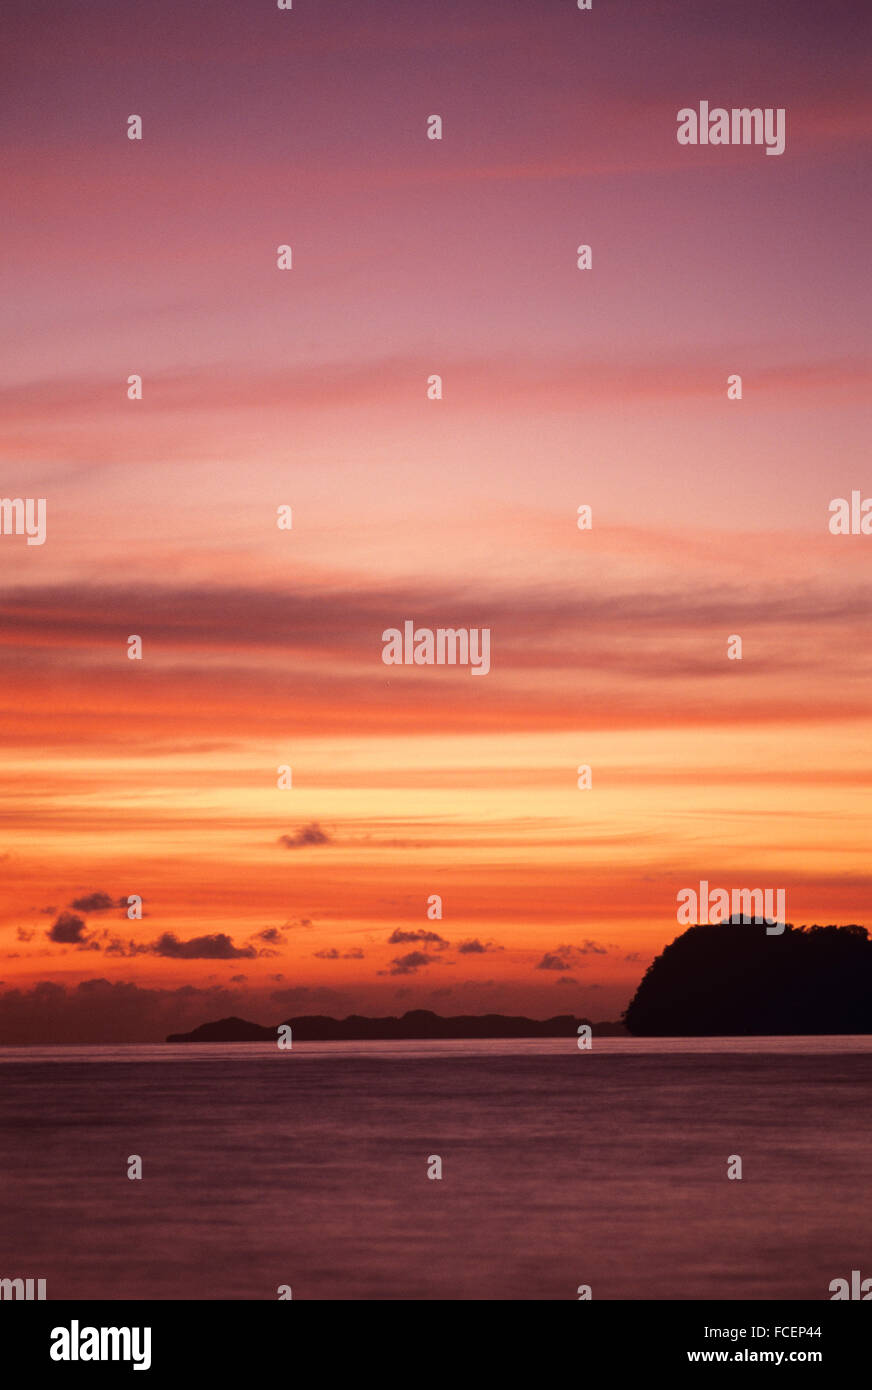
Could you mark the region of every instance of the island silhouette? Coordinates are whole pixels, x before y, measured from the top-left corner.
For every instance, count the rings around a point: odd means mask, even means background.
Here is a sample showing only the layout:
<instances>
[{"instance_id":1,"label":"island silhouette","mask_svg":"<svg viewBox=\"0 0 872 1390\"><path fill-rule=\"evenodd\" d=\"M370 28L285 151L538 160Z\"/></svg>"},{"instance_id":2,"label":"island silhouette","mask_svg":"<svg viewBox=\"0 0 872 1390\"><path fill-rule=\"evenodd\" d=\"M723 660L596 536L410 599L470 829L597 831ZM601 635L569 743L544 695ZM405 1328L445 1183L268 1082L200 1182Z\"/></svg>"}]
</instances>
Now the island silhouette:
<instances>
[{"instance_id":1,"label":"island silhouette","mask_svg":"<svg viewBox=\"0 0 872 1390\"><path fill-rule=\"evenodd\" d=\"M623 1016L629 1033L641 1036L704 1036L861 1034L872 1032L872 942L865 928L859 925L794 927L788 923L781 934L768 934L762 918L732 917L723 923L691 926L663 950L647 970Z\"/></svg>"},{"instance_id":2,"label":"island silhouette","mask_svg":"<svg viewBox=\"0 0 872 1390\"><path fill-rule=\"evenodd\" d=\"M398 1017L370 1018L354 1014L343 1019L314 1015L285 1019L295 1041L391 1041L575 1037L581 1024L589 1025L593 1036L707 1036L872 1034L872 942L866 929L857 924L797 927L784 923L782 932L770 935L762 918L732 917L723 923L693 925L667 945L648 968L621 1020L595 1023L584 1017L561 1015L544 1020L497 1014L443 1017L427 1010L413 1010ZM231 1017L204 1024L189 1032L168 1034L167 1043L275 1042L280 1024L269 1026Z\"/></svg>"},{"instance_id":3,"label":"island silhouette","mask_svg":"<svg viewBox=\"0 0 872 1390\"><path fill-rule=\"evenodd\" d=\"M457 1039L539 1038L577 1035L579 1025L586 1024L599 1036L622 1035L627 1031L621 1021L591 1024L589 1020L568 1015L557 1016L543 1021L495 1014L476 1016L442 1017L428 1010L415 1010L398 1017L371 1018L355 1015L339 1020L326 1016L305 1016L284 1020L291 1027L293 1041L332 1041ZM167 1035L166 1042L276 1042L279 1026L264 1026L233 1017L202 1025L190 1032Z\"/></svg>"}]
</instances>

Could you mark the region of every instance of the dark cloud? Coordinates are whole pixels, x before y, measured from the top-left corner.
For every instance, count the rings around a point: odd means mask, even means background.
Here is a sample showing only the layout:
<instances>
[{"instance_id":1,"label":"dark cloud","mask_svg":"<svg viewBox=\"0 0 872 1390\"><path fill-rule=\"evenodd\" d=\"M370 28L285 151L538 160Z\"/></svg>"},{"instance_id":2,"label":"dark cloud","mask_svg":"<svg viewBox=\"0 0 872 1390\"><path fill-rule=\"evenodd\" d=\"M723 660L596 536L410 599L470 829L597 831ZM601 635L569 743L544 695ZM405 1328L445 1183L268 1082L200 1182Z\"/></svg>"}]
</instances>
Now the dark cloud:
<instances>
[{"instance_id":1,"label":"dark cloud","mask_svg":"<svg viewBox=\"0 0 872 1390\"><path fill-rule=\"evenodd\" d=\"M324 845L331 842L331 838L320 826L317 822L311 822L303 827L293 835L281 835L277 842L289 849L310 846Z\"/></svg>"},{"instance_id":2,"label":"dark cloud","mask_svg":"<svg viewBox=\"0 0 872 1390\"><path fill-rule=\"evenodd\" d=\"M316 957L322 959L334 960L339 959L364 959L364 953L357 947L345 952L340 952L336 947L323 949L312 954Z\"/></svg>"},{"instance_id":3,"label":"dark cloud","mask_svg":"<svg viewBox=\"0 0 872 1390\"><path fill-rule=\"evenodd\" d=\"M48 938L56 943L71 944L85 944L84 932L86 927L84 919L68 911L62 911L47 933Z\"/></svg>"},{"instance_id":4,"label":"dark cloud","mask_svg":"<svg viewBox=\"0 0 872 1390\"><path fill-rule=\"evenodd\" d=\"M578 957L592 954L601 955L607 954L607 948L594 941L588 939L580 946L565 944L558 945L550 952L546 952L542 959L535 968L539 970L549 970L565 972L570 969L573 957Z\"/></svg>"},{"instance_id":5,"label":"dark cloud","mask_svg":"<svg viewBox=\"0 0 872 1390\"><path fill-rule=\"evenodd\" d=\"M416 973L418 969L428 966L434 962L433 958L421 952L412 952L402 957L394 958L389 973L391 975L402 975ZM378 972L382 974L386 972Z\"/></svg>"},{"instance_id":6,"label":"dark cloud","mask_svg":"<svg viewBox=\"0 0 872 1390\"><path fill-rule=\"evenodd\" d=\"M242 983L246 982L248 977L244 974L238 974L230 977L230 983Z\"/></svg>"},{"instance_id":7,"label":"dark cloud","mask_svg":"<svg viewBox=\"0 0 872 1390\"><path fill-rule=\"evenodd\" d=\"M489 940L483 943L477 938L461 942L457 948L460 954L479 954L504 950L505 948Z\"/></svg>"},{"instance_id":8,"label":"dark cloud","mask_svg":"<svg viewBox=\"0 0 872 1390\"><path fill-rule=\"evenodd\" d=\"M102 946L104 953L111 956L131 957L151 953L153 949L152 945L145 943L139 943L104 932L103 937L106 944Z\"/></svg>"},{"instance_id":9,"label":"dark cloud","mask_svg":"<svg viewBox=\"0 0 872 1390\"><path fill-rule=\"evenodd\" d=\"M388 944L399 944L422 943L435 945L439 950L448 947L449 942L438 934L432 931L422 929L413 931L407 931L396 928L388 939Z\"/></svg>"},{"instance_id":10,"label":"dark cloud","mask_svg":"<svg viewBox=\"0 0 872 1390\"><path fill-rule=\"evenodd\" d=\"M555 981L555 985L577 985L578 981L574 977L568 976L562 976Z\"/></svg>"},{"instance_id":11,"label":"dark cloud","mask_svg":"<svg viewBox=\"0 0 872 1390\"><path fill-rule=\"evenodd\" d=\"M229 936L224 933L212 934L181 941L172 932L166 932L150 948L155 955L180 959L218 959L249 958L256 956L257 952L253 946L236 947Z\"/></svg>"},{"instance_id":12,"label":"dark cloud","mask_svg":"<svg viewBox=\"0 0 872 1390\"><path fill-rule=\"evenodd\" d=\"M30 929L19 926L17 929L17 938L19 941L26 942L30 941L35 935L35 929Z\"/></svg>"},{"instance_id":13,"label":"dark cloud","mask_svg":"<svg viewBox=\"0 0 872 1390\"><path fill-rule=\"evenodd\" d=\"M553 953L546 953L535 967L538 970L557 971L564 972L570 968L569 960L565 956L560 956Z\"/></svg>"},{"instance_id":14,"label":"dark cloud","mask_svg":"<svg viewBox=\"0 0 872 1390\"><path fill-rule=\"evenodd\" d=\"M126 906L126 900L116 900L104 892L96 891L92 893L73 900L70 906L78 911L86 913L105 911L117 906Z\"/></svg>"},{"instance_id":15,"label":"dark cloud","mask_svg":"<svg viewBox=\"0 0 872 1390\"><path fill-rule=\"evenodd\" d=\"M255 939L261 940L272 945L279 945L284 944L285 938L277 927L265 929L256 934Z\"/></svg>"}]
</instances>

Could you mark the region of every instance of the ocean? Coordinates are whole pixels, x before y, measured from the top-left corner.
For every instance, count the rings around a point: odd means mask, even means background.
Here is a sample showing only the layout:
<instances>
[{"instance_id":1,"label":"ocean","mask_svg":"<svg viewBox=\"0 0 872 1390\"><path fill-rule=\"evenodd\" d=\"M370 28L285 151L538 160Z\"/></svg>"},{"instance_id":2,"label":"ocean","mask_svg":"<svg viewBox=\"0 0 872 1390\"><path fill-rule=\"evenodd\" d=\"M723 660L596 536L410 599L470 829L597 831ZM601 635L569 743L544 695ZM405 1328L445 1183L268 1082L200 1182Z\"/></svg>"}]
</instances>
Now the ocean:
<instances>
[{"instance_id":1,"label":"ocean","mask_svg":"<svg viewBox=\"0 0 872 1390\"><path fill-rule=\"evenodd\" d=\"M296 1299L477 1300L576 1300L579 1285L589 1285L594 1299L830 1299L829 1282L856 1269L872 1277L872 1207L866 1189L872 1146L872 1037L602 1040L580 1052L574 1038L493 1042L297 1043L286 1053L269 1044L0 1048L0 1277L46 1278L48 1299L276 1299L281 1285ZM742 1180L728 1179L728 1160L741 1157ZM132 1155L142 1159L142 1180L127 1177ZM427 1177L438 1155L442 1179Z\"/></svg>"}]
</instances>

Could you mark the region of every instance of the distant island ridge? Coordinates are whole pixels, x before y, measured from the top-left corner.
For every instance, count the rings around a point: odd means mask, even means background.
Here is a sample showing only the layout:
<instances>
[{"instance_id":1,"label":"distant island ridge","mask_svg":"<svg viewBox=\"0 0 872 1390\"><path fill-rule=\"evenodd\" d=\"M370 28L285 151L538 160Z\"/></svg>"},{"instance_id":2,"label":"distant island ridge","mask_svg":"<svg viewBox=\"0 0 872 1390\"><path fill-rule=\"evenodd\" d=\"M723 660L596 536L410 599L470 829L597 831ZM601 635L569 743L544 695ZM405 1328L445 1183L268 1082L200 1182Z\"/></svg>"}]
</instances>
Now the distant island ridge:
<instances>
[{"instance_id":1,"label":"distant island ridge","mask_svg":"<svg viewBox=\"0 0 872 1390\"><path fill-rule=\"evenodd\" d=\"M714 1036L847 1035L872 1033L872 942L866 929L860 925L795 927L786 923L781 934L768 934L764 920L737 916L722 923L693 925L662 950L648 968L621 1020L597 1023L565 1013L542 1021L498 1014L444 1018L427 1010L413 1010L399 1017L373 1018L353 1015L341 1020L319 1015L287 1019L294 1040L311 1041L539 1038L575 1036L580 1025L589 1025L594 1037L643 1036ZM167 1043L275 1042L280 1024L270 1027L233 1017L204 1024L190 1032L169 1034Z\"/></svg>"},{"instance_id":2,"label":"distant island ridge","mask_svg":"<svg viewBox=\"0 0 872 1390\"><path fill-rule=\"evenodd\" d=\"M356 1015L340 1020L325 1016L305 1016L284 1020L291 1028L293 1041L399 1041L451 1039L541 1038L577 1035L578 1026L587 1023L598 1036L626 1035L627 1030L622 1022L591 1024L589 1020L568 1015L560 1015L544 1021L495 1014L443 1018L427 1010L415 1010L398 1017L372 1018ZM269 1027L232 1017L203 1025L187 1033L170 1034L165 1041L170 1043L251 1042L275 1042L279 1025Z\"/></svg>"}]
</instances>

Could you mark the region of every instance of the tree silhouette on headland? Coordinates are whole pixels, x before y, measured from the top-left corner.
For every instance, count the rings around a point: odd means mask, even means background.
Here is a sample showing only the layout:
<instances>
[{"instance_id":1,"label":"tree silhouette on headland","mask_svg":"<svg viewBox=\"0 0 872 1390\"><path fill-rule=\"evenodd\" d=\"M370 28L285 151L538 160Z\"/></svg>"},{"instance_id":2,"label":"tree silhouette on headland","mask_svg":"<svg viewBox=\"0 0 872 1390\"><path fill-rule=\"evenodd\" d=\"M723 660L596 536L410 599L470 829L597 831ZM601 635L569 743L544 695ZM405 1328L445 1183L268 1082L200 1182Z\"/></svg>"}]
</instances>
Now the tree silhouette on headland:
<instances>
[{"instance_id":1,"label":"tree silhouette on headland","mask_svg":"<svg viewBox=\"0 0 872 1390\"><path fill-rule=\"evenodd\" d=\"M815 1034L860 1034L872 1032L872 942L865 928L859 925L794 927L788 924L781 935L768 935L763 920L735 917L721 924L690 926L652 961L623 1017L630 1033L647 1036Z\"/></svg>"}]
</instances>

